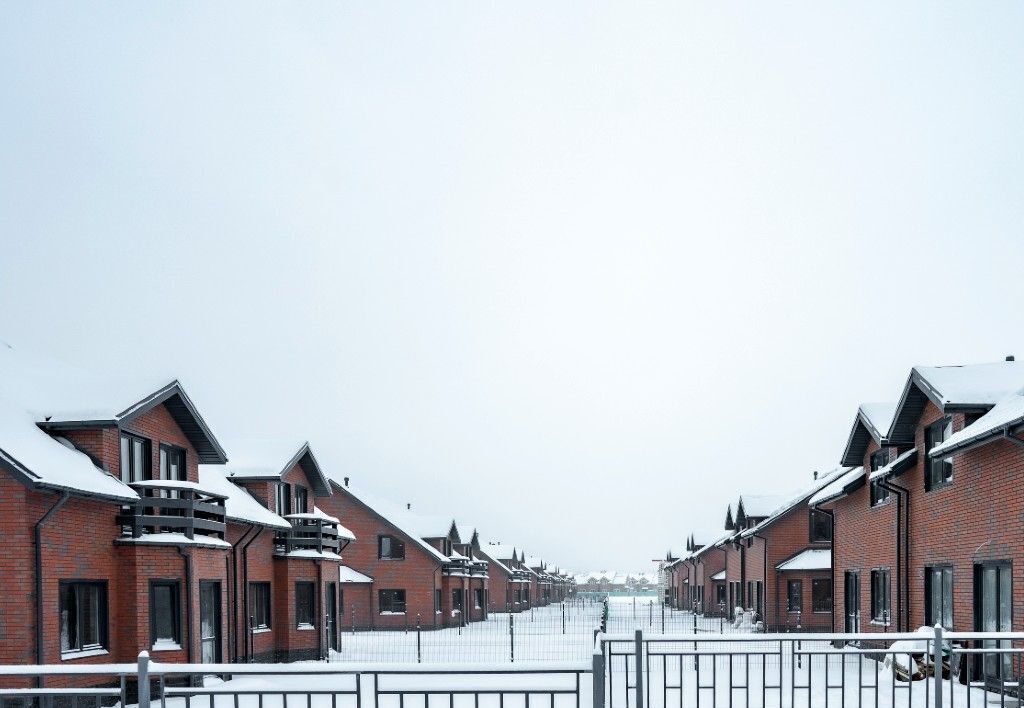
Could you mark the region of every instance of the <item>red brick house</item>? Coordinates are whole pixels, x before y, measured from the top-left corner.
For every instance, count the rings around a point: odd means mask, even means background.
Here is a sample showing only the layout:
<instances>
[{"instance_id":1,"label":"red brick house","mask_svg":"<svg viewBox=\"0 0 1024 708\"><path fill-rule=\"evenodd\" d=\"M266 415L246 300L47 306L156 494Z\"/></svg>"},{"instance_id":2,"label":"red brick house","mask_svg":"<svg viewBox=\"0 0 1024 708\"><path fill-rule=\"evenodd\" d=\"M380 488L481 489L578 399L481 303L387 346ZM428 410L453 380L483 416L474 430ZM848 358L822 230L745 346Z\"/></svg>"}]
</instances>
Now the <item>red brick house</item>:
<instances>
[{"instance_id":1,"label":"red brick house","mask_svg":"<svg viewBox=\"0 0 1024 708\"><path fill-rule=\"evenodd\" d=\"M734 533L726 539L718 542L717 546L725 551L725 577L729 617L734 618L738 609L745 609L762 615L764 607L764 586L763 553L759 547L755 549L755 538L742 538L741 534L768 518L773 512L786 503L787 499L784 495L742 495L738 500L734 524Z\"/></svg>"},{"instance_id":2,"label":"red brick house","mask_svg":"<svg viewBox=\"0 0 1024 708\"><path fill-rule=\"evenodd\" d=\"M515 547L501 544L490 543L482 545L479 549L480 554L489 561L490 590L489 595L490 612L519 612L530 607L529 590L533 574L522 566L519 553Z\"/></svg>"}]
</instances>

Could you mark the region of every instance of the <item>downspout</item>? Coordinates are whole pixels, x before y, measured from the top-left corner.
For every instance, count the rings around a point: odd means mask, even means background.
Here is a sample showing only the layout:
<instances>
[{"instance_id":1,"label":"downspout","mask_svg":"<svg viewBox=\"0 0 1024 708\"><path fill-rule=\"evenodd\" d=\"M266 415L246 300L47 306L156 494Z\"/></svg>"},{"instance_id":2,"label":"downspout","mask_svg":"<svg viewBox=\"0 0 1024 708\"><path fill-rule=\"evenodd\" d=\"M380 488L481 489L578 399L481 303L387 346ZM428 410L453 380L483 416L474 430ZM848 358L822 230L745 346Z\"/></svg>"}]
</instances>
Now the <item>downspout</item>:
<instances>
[{"instance_id":1,"label":"downspout","mask_svg":"<svg viewBox=\"0 0 1024 708\"><path fill-rule=\"evenodd\" d=\"M760 538L763 542L763 582L765 587L763 589L762 598L765 603L763 610L767 610L767 587L766 587L768 576L767 558L768 542L768 538L755 533L751 538ZM778 581L775 584L775 615L776 623L778 620ZM765 621L766 630L767 632L767 611L762 619Z\"/></svg>"},{"instance_id":2,"label":"downspout","mask_svg":"<svg viewBox=\"0 0 1024 708\"><path fill-rule=\"evenodd\" d=\"M49 510L41 517L34 527L35 557L36 635L36 664L45 664L44 657L44 637L43 624L44 618L43 595L42 556L42 528L64 505L69 500L70 492L65 491ZM43 678L39 675L36 679L37 687L43 687Z\"/></svg>"},{"instance_id":3,"label":"downspout","mask_svg":"<svg viewBox=\"0 0 1024 708\"><path fill-rule=\"evenodd\" d=\"M442 568L440 564L437 564L432 574L434 586L434 595L431 599L430 605L434 607L437 594L439 589L438 587L437 574ZM442 614L442 621L443 619L443 614L444 598L442 595L440 606L434 609L434 618L433 622L435 629L438 628L438 609Z\"/></svg>"},{"instance_id":4,"label":"downspout","mask_svg":"<svg viewBox=\"0 0 1024 708\"><path fill-rule=\"evenodd\" d=\"M250 601L248 575L248 548L262 533L264 529L261 525L256 534L249 539L242 548L243 578L243 586L242 590L243 598L244 623L246 635L245 650L246 663L251 663L254 649L252 639L250 619Z\"/></svg>"},{"instance_id":5,"label":"downspout","mask_svg":"<svg viewBox=\"0 0 1024 708\"><path fill-rule=\"evenodd\" d=\"M321 611L315 616L315 621L319 624L324 618L323 628L317 628L317 655L321 660L325 659L323 642L326 624L325 617L325 605L323 589L323 584L322 559L317 559L315 563L317 570L317 583L316 590L317 606Z\"/></svg>"},{"instance_id":6,"label":"downspout","mask_svg":"<svg viewBox=\"0 0 1024 708\"><path fill-rule=\"evenodd\" d=\"M726 592L726 600L727 600L725 612L727 620L731 619L728 616L730 609L728 606L728 601L731 596L730 587L731 589L731 582L728 575L728 550L726 546L724 546L720 549L723 554L723 568L725 572Z\"/></svg>"},{"instance_id":7,"label":"downspout","mask_svg":"<svg viewBox=\"0 0 1024 708\"><path fill-rule=\"evenodd\" d=\"M833 632L835 631L835 591L836 585L835 550L836 536L835 517L834 510L824 509L817 507L813 507L817 512L826 514L830 517L831 533L832 539L830 543L830 575L832 579L832 591L831 614L830 625ZM812 584L812 606L813 604L813 582Z\"/></svg>"},{"instance_id":8,"label":"downspout","mask_svg":"<svg viewBox=\"0 0 1024 708\"><path fill-rule=\"evenodd\" d=\"M245 541L249 533L258 527L254 525L250 525L248 529L243 533L238 543L234 544L231 551L233 611L227 614L229 618L233 617L235 626L231 644L233 648L234 660L237 662L239 655L239 624L237 615L240 608L238 600L239 583L238 582L238 548L241 543ZM247 626L244 615L242 626Z\"/></svg>"},{"instance_id":9,"label":"downspout","mask_svg":"<svg viewBox=\"0 0 1024 708\"><path fill-rule=\"evenodd\" d=\"M897 632L903 631L909 624L909 490L883 479L879 481L881 487L897 495L897 517L895 538L896 542L897 579ZM906 593L906 607L904 607L903 597ZM900 545L904 545L903 551Z\"/></svg>"},{"instance_id":10,"label":"downspout","mask_svg":"<svg viewBox=\"0 0 1024 708\"><path fill-rule=\"evenodd\" d=\"M187 663L193 663L193 646L194 642L193 611L192 574L192 559L190 553L186 553L181 546L176 546L178 553L184 558L186 597L186 620L188 628L188 641L186 647L187 659Z\"/></svg>"}]
</instances>

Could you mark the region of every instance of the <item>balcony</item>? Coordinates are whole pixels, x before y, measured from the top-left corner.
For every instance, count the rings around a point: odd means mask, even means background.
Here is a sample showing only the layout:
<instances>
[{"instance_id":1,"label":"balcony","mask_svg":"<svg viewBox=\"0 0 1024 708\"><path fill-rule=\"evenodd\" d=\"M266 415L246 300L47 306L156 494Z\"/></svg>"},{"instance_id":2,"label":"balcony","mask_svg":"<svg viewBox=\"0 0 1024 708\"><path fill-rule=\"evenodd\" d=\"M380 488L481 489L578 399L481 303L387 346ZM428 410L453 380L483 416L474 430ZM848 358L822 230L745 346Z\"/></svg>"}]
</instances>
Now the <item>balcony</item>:
<instances>
[{"instance_id":1,"label":"balcony","mask_svg":"<svg viewBox=\"0 0 1024 708\"><path fill-rule=\"evenodd\" d=\"M170 543L174 538L165 534L176 534L188 542L203 543L220 546L226 546L225 496L203 490L195 482L170 480L144 480L129 485L141 496L139 500L131 505L122 507L116 518L122 529L122 537L140 542Z\"/></svg>"},{"instance_id":2,"label":"balcony","mask_svg":"<svg viewBox=\"0 0 1024 708\"><path fill-rule=\"evenodd\" d=\"M279 555L307 555L311 557L321 557L340 556L341 551L354 537L348 530L341 526L339 520L316 509L313 513L298 513L285 516L292 526L289 530L278 532L275 538L275 552Z\"/></svg>"},{"instance_id":3,"label":"balcony","mask_svg":"<svg viewBox=\"0 0 1024 708\"><path fill-rule=\"evenodd\" d=\"M454 577L468 577L470 574L470 559L467 557L456 552L453 552L448 562L444 564L442 571L444 575Z\"/></svg>"},{"instance_id":4,"label":"balcony","mask_svg":"<svg viewBox=\"0 0 1024 708\"><path fill-rule=\"evenodd\" d=\"M487 561L472 559L469 564L470 577L487 578L488 576L488 565Z\"/></svg>"}]
</instances>

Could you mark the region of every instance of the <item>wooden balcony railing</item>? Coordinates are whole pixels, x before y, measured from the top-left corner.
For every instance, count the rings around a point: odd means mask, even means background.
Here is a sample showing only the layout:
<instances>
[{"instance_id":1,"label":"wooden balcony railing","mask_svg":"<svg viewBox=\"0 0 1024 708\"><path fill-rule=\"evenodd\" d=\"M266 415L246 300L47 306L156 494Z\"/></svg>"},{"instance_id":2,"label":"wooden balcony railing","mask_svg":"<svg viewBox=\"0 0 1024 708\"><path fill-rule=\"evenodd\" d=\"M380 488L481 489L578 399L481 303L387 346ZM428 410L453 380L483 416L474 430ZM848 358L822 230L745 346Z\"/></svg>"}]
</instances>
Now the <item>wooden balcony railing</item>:
<instances>
[{"instance_id":1,"label":"wooden balcony railing","mask_svg":"<svg viewBox=\"0 0 1024 708\"><path fill-rule=\"evenodd\" d=\"M139 539L151 534L180 533L190 540L196 540L196 535L224 541L226 530L224 496L203 490L195 482L167 480L147 480L130 484L141 497L133 504L122 507L116 521L122 528L122 536Z\"/></svg>"},{"instance_id":2,"label":"wooden balcony railing","mask_svg":"<svg viewBox=\"0 0 1024 708\"><path fill-rule=\"evenodd\" d=\"M328 552L338 554L350 539L347 532L341 533L338 520L324 514L308 513L298 513L285 516L291 524L291 529L279 531L275 538L275 550L280 554L288 554L298 551L314 551L321 554Z\"/></svg>"}]
</instances>

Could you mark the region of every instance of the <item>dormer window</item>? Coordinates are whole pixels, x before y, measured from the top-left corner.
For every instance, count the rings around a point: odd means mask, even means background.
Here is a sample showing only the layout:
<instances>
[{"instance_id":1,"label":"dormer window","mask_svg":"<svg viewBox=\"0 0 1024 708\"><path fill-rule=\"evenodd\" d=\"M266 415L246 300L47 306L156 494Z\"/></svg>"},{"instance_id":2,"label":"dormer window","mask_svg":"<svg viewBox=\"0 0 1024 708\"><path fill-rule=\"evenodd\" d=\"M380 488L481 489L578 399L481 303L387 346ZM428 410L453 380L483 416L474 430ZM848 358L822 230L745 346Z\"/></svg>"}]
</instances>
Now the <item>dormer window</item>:
<instances>
[{"instance_id":1,"label":"dormer window","mask_svg":"<svg viewBox=\"0 0 1024 708\"><path fill-rule=\"evenodd\" d=\"M885 503L889 500L890 493L889 489L883 486L882 480L875 480L870 483L870 502L871 506L876 506ZM870 460L870 470L873 472L885 466L888 462L888 449L881 449L872 454Z\"/></svg>"},{"instance_id":2,"label":"dormer window","mask_svg":"<svg viewBox=\"0 0 1024 708\"><path fill-rule=\"evenodd\" d=\"M149 479L150 464L149 443L147 439L123 432L120 439L120 477L123 482L130 483Z\"/></svg>"},{"instance_id":3,"label":"dormer window","mask_svg":"<svg viewBox=\"0 0 1024 708\"><path fill-rule=\"evenodd\" d=\"M299 486L295 486L295 513L309 513L308 502L308 491L305 487Z\"/></svg>"},{"instance_id":4,"label":"dormer window","mask_svg":"<svg viewBox=\"0 0 1024 708\"><path fill-rule=\"evenodd\" d=\"M291 485L287 483L282 482L277 484L276 493L276 508L279 515L285 516L292 513L291 496Z\"/></svg>"},{"instance_id":5,"label":"dormer window","mask_svg":"<svg viewBox=\"0 0 1024 708\"><path fill-rule=\"evenodd\" d=\"M949 484L952 480L953 469L952 458L933 459L928 455L931 449L948 439L952 434L952 417L946 417L927 427L924 432L925 456L925 482L927 491Z\"/></svg>"}]
</instances>

